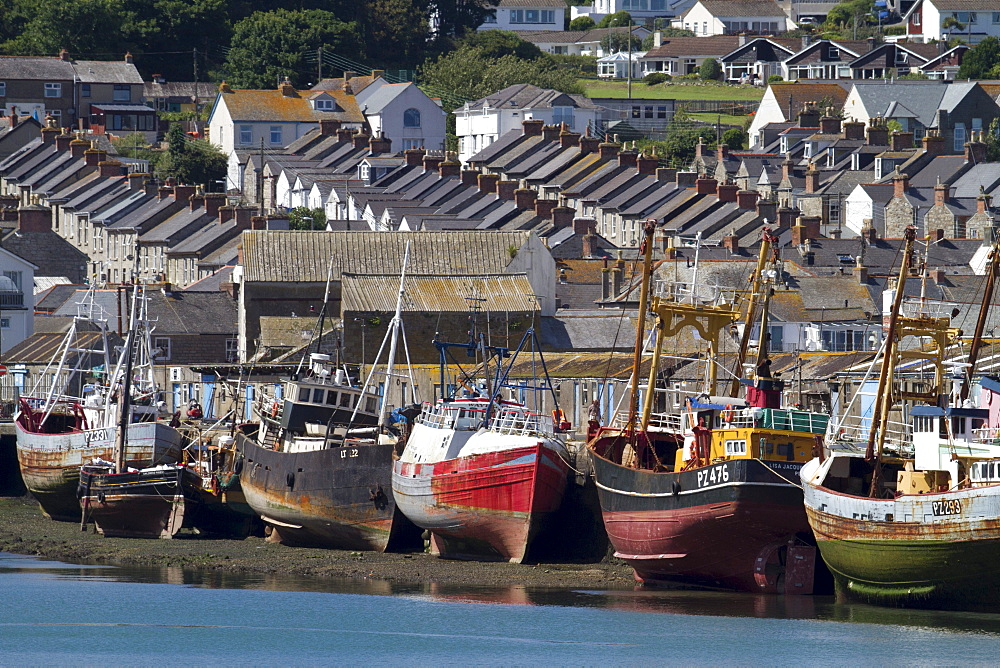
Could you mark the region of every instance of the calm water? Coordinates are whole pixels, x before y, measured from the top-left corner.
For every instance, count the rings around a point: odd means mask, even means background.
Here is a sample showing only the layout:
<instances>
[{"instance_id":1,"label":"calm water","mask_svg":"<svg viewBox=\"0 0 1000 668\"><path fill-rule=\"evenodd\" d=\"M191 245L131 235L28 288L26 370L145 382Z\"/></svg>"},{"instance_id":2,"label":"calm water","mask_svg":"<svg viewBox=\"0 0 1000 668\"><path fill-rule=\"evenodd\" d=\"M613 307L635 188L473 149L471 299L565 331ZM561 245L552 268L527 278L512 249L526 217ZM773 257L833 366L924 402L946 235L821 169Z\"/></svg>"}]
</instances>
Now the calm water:
<instances>
[{"instance_id":1,"label":"calm water","mask_svg":"<svg viewBox=\"0 0 1000 668\"><path fill-rule=\"evenodd\" d=\"M375 661L391 665L523 665L541 660L551 665L637 665L918 664L996 664L1000 645L1000 614L912 612L836 604L829 598L788 598L693 592L544 590L491 588L405 587L379 582L335 581L274 576L237 576L183 571L177 568L144 569L71 565L0 553L0 665L181 665L307 665Z\"/></svg>"}]
</instances>

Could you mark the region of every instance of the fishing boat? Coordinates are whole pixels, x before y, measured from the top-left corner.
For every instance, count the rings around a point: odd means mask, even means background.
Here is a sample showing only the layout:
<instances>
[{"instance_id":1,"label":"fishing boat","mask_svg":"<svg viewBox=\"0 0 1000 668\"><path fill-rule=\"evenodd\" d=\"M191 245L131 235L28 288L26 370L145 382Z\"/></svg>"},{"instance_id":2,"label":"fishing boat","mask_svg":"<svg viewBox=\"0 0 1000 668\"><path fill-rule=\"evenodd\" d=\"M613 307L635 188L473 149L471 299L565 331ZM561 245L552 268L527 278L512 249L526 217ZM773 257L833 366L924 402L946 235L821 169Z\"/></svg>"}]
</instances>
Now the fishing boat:
<instances>
[{"instance_id":1,"label":"fishing boat","mask_svg":"<svg viewBox=\"0 0 1000 668\"><path fill-rule=\"evenodd\" d=\"M19 409L15 419L18 461L25 485L48 517L56 520L80 521L80 505L77 495L81 466L91 460L113 460L120 415L119 399L125 386L129 386L131 399L127 424L125 463L132 467L176 462L180 459L183 439L177 430L157 420L160 408L152 375L152 357L146 354L132 383L123 383L121 358L116 365L109 343L108 318L95 299L95 292L90 290L79 305L79 311L50 362L39 376L38 383L52 381L49 390L41 393L39 384L19 400ZM149 330L144 321L139 321L142 339L148 350Z\"/></svg>"},{"instance_id":2,"label":"fishing boat","mask_svg":"<svg viewBox=\"0 0 1000 668\"><path fill-rule=\"evenodd\" d=\"M646 224L638 322L628 407L604 427L594 418L588 428L588 447L607 533L616 555L633 567L637 581L649 584L666 583L755 592L813 593L816 557L802 503L797 473L812 452L816 436L825 432L829 416L811 411L779 408L783 382L771 376L768 370L766 326L762 326L755 377L740 379L758 306L771 293L763 276L771 239L765 229L730 396L715 395L720 338L741 315L732 298L698 283L696 272L689 284L661 284L651 300L653 220ZM690 325L709 346L703 394L685 398L679 411L656 384L664 341ZM656 314L651 359L641 409L639 395L646 311ZM746 398L735 396L740 385L747 385ZM762 308L761 323L767 324L766 308Z\"/></svg>"},{"instance_id":3,"label":"fishing boat","mask_svg":"<svg viewBox=\"0 0 1000 668\"><path fill-rule=\"evenodd\" d=\"M115 444L113 460L94 459L81 465L77 497L81 507L81 526L93 521L99 533L108 537L171 538L184 526L190 526L200 504L200 477L181 461L137 467L130 466L126 454L130 449L130 417L133 413L132 391L118 392L119 408L119 422L114 432ZM129 329L119 365L123 387L130 387L134 382L136 369L144 367L152 358L148 327L140 327L138 323L148 323L147 306L142 284L135 284L131 286L132 304ZM154 384L150 389L150 396L155 399L157 392Z\"/></svg>"},{"instance_id":4,"label":"fishing boat","mask_svg":"<svg viewBox=\"0 0 1000 668\"><path fill-rule=\"evenodd\" d=\"M961 332L950 324L951 305L904 298L904 289L913 261L914 231L909 228L881 355L877 398L871 410L831 425L823 449L801 471L806 510L823 558L833 574L838 595L881 605L946 608L993 607L1000 601L1000 573L995 566L1000 556L1000 443L995 408L975 408L968 399L970 384L1000 262L997 245L992 251L980 313L964 373L960 392L952 406L945 352L958 343ZM982 395L996 404L997 383L984 378ZM916 364L930 366L931 374L903 377L904 370ZM903 340L917 336L923 345L906 347Z\"/></svg>"},{"instance_id":5,"label":"fishing boat","mask_svg":"<svg viewBox=\"0 0 1000 668\"><path fill-rule=\"evenodd\" d=\"M562 433L566 429L557 407L553 416L539 414L522 403L503 398L510 368L528 343L534 344L533 352L539 349L536 333L529 328L506 366L499 364L510 353L506 349L477 343L473 337L467 345L435 341L441 360L442 394L448 391L444 376L447 348L464 347L472 354L482 350L488 359L497 359L495 383L468 391L468 396L442 397L435 403L425 403L412 429L403 452L393 466L392 484L395 498L404 514L418 526L429 531L431 552L441 557L498 560L520 563L528 556L532 541L560 506L568 477L568 456ZM517 385L518 391L552 392L546 372L544 385ZM544 360L538 355L539 364L544 370Z\"/></svg>"},{"instance_id":6,"label":"fishing boat","mask_svg":"<svg viewBox=\"0 0 1000 668\"><path fill-rule=\"evenodd\" d=\"M408 251L407 247L395 313L365 384L358 386L345 367L331 362L329 354L311 353L308 368L284 381L281 399L264 397L255 403L256 422L244 424L236 432L236 446L239 456L235 464L245 499L267 525L270 540L290 545L305 545L341 549L382 551L415 548L419 543L419 532L397 509L391 491L391 464L401 445L398 432L393 433L386 395L379 397L371 390L378 360L389 343L386 379L393 379L398 340L404 335L401 314ZM318 329L321 336L329 292L328 285ZM416 387L411 377L408 388Z\"/></svg>"}]
</instances>

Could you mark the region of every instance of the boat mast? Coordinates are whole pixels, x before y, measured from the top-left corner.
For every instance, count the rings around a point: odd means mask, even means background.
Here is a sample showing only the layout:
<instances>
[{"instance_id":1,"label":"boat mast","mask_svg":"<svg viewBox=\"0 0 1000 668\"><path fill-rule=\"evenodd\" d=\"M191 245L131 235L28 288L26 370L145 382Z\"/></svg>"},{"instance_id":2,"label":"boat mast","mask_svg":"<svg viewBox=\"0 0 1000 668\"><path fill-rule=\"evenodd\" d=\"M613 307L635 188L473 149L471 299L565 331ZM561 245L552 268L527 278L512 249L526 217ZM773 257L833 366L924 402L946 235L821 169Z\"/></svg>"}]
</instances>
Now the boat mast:
<instances>
[{"instance_id":1,"label":"boat mast","mask_svg":"<svg viewBox=\"0 0 1000 668\"><path fill-rule=\"evenodd\" d=\"M772 238L766 226L763 231L757 264L752 279L752 286L747 310L746 323L740 342L740 346L733 371L733 377L730 387L729 396L736 397L739 391L740 381L753 327L754 314L762 288L762 276ZM760 335L763 342L763 329Z\"/></svg>"},{"instance_id":2,"label":"boat mast","mask_svg":"<svg viewBox=\"0 0 1000 668\"><path fill-rule=\"evenodd\" d=\"M914 227L908 227L904 232L905 243L899 275L887 329L888 338L884 347L884 353L878 386L878 399L875 403L865 457L869 461L873 461L880 457L888 423L888 413L891 402L891 389L888 385L892 369L895 348L896 330L899 318L899 313L903 298L906 279L910 269L915 235ZM875 480L873 475L873 486Z\"/></svg>"},{"instance_id":3,"label":"boat mast","mask_svg":"<svg viewBox=\"0 0 1000 668\"><path fill-rule=\"evenodd\" d=\"M644 235L641 250L643 254L643 268L640 289L640 296L638 318L630 386L629 413L625 429L634 431L638 408L639 375L645 332L646 312L648 308L649 292L651 275L653 236L655 231L655 220L646 220L643 231Z\"/></svg>"},{"instance_id":4,"label":"boat mast","mask_svg":"<svg viewBox=\"0 0 1000 668\"><path fill-rule=\"evenodd\" d=\"M130 410L131 400L134 344L136 335L136 315L139 285L134 283L131 286L133 291L129 330L124 346L124 374L121 380L121 409L119 417L118 435L115 453L115 472L122 473L125 469L125 460L128 426L131 420Z\"/></svg>"},{"instance_id":5,"label":"boat mast","mask_svg":"<svg viewBox=\"0 0 1000 668\"><path fill-rule=\"evenodd\" d=\"M1000 272L1000 239L996 239L991 249L987 277L974 334L970 346L967 371L964 375L959 398L963 402L969 397L971 381L971 375L977 361L988 314L988 309L992 302L995 284Z\"/></svg>"}]
</instances>

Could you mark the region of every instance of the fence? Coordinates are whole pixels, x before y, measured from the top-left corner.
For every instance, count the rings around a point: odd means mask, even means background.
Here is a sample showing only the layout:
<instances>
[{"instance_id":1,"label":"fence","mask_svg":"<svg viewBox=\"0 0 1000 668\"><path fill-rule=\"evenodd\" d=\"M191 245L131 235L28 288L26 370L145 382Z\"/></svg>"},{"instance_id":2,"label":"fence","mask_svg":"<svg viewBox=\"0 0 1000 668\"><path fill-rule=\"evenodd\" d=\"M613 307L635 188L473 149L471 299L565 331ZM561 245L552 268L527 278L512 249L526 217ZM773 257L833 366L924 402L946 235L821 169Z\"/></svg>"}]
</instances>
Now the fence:
<instances>
[{"instance_id":1,"label":"fence","mask_svg":"<svg viewBox=\"0 0 1000 668\"><path fill-rule=\"evenodd\" d=\"M738 116L745 116L756 110L759 105L759 101L737 100L677 100L676 105L677 110L689 113L714 113Z\"/></svg>"}]
</instances>

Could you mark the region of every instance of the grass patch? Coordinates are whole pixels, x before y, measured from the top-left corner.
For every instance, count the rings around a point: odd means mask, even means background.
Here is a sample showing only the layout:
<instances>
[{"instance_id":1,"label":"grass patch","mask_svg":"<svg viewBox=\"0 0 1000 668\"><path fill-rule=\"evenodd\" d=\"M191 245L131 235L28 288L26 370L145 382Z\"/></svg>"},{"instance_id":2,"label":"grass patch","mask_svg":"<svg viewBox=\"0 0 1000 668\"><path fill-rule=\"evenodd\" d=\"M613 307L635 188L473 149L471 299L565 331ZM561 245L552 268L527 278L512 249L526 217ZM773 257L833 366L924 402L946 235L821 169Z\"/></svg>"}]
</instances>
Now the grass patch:
<instances>
[{"instance_id":1,"label":"grass patch","mask_svg":"<svg viewBox=\"0 0 1000 668\"><path fill-rule=\"evenodd\" d=\"M739 116L724 114L719 114L708 112L702 113L693 113L687 114L691 119L707 123L715 124L717 121L723 125L728 125L742 127L746 119L746 116Z\"/></svg>"},{"instance_id":2,"label":"grass patch","mask_svg":"<svg viewBox=\"0 0 1000 668\"><path fill-rule=\"evenodd\" d=\"M745 100L758 101L763 97L764 88L718 83L670 83L648 86L638 81L632 81L632 96L636 98L692 100ZM584 87L586 97L628 98L627 81L609 81L589 79L579 79L580 84Z\"/></svg>"}]
</instances>

